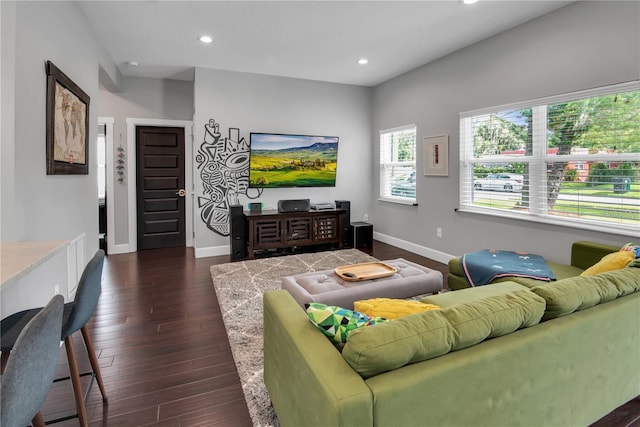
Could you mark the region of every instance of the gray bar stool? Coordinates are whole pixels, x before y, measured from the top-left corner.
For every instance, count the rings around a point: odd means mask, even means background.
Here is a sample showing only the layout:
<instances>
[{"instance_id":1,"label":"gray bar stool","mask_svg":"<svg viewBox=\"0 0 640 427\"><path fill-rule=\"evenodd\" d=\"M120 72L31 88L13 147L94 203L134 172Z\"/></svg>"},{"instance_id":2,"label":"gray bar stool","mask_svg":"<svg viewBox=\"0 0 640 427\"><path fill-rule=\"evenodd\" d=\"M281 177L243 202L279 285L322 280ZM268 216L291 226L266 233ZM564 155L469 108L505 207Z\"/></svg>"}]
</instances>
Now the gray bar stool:
<instances>
[{"instance_id":1,"label":"gray bar stool","mask_svg":"<svg viewBox=\"0 0 640 427\"><path fill-rule=\"evenodd\" d=\"M0 425L7 427L22 427L31 423L36 427L45 426L44 421L39 411L46 398L54 378L59 354L60 337L64 305L63 296L55 295L46 306L37 312L22 329L13 347L13 351L7 359L6 368L1 380L0 407Z\"/></svg>"},{"instance_id":2,"label":"gray bar stool","mask_svg":"<svg viewBox=\"0 0 640 427\"><path fill-rule=\"evenodd\" d=\"M101 281L105 252L99 249L86 266L80 279L74 301L65 304L60 339L64 340L70 372L70 377L62 378L54 381L71 379L73 386L77 412L72 416L49 421L48 424L66 420L78 416L81 426L88 426L88 422L80 379L80 375L92 375L92 381L89 386L90 389L94 377L97 380L104 402L108 401L95 351L86 324L95 311L101 291ZM28 321L35 316L40 309L32 309L16 313L2 320L0 327L1 332L0 345L2 352L2 367L5 363L5 358L9 355L20 332ZM73 344L72 334L79 330L81 331L92 368L91 372L84 374L79 373L76 356Z\"/></svg>"}]
</instances>

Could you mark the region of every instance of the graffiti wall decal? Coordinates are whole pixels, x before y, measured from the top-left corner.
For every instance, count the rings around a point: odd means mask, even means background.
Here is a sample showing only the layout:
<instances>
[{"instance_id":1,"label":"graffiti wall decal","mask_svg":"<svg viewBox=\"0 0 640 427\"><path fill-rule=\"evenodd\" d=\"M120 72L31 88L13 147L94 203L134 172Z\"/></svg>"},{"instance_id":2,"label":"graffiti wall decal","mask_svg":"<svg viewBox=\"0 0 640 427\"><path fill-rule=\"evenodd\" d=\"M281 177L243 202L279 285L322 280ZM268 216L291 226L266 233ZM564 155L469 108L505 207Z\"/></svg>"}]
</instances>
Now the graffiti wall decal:
<instances>
[{"instance_id":1,"label":"graffiti wall decal","mask_svg":"<svg viewBox=\"0 0 640 427\"><path fill-rule=\"evenodd\" d=\"M230 232L229 221L229 205L240 204L238 196L242 195L252 198L247 194L249 183L249 145L244 138L240 138L240 132L238 128L229 128L228 137L223 138L219 131L219 125L213 118L205 126L205 136L196 156L200 176L203 186L203 195L197 198L201 218L209 229L223 236L229 236Z\"/></svg>"}]
</instances>

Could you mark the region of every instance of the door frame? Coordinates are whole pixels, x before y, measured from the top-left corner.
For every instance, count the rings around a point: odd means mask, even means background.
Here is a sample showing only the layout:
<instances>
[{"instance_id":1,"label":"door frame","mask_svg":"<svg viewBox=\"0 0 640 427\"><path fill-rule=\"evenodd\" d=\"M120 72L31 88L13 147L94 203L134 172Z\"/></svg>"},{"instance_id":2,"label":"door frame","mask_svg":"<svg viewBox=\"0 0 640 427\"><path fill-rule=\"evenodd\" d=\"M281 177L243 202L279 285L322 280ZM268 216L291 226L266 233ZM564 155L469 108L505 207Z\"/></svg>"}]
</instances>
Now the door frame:
<instances>
[{"instance_id":1,"label":"door frame","mask_svg":"<svg viewBox=\"0 0 640 427\"><path fill-rule=\"evenodd\" d=\"M112 117L104 117L100 116L98 119L98 124L104 124L106 133L105 144L106 163L105 168L105 184L106 188L105 195L107 201L106 205L107 225L107 254L121 253L121 249L115 246L114 197L114 155L113 136L115 119Z\"/></svg>"},{"instance_id":2,"label":"door frame","mask_svg":"<svg viewBox=\"0 0 640 427\"><path fill-rule=\"evenodd\" d=\"M193 174L193 122L184 120L132 118L126 117L127 129L127 168L128 200L129 252L137 252L137 205L136 200L137 178L137 151L136 126L179 127L184 128L185 154L185 189L187 193L187 200L185 200L185 215L186 247L194 247L194 235L193 207L194 197Z\"/></svg>"}]
</instances>

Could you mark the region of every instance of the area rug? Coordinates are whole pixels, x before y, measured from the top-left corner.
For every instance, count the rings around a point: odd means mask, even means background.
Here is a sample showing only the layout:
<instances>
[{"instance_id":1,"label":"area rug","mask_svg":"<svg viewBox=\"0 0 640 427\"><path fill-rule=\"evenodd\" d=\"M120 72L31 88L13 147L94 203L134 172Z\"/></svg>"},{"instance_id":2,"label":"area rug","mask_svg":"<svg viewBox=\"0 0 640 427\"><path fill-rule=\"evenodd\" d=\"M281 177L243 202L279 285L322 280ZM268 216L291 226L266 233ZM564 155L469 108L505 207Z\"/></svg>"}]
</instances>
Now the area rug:
<instances>
[{"instance_id":1,"label":"area rug","mask_svg":"<svg viewBox=\"0 0 640 427\"><path fill-rule=\"evenodd\" d=\"M376 261L376 259L356 249L292 255L216 265L210 268L212 279L222 313L234 359L248 407L254 426L266 427L270 426L277 427L279 424L263 381L263 335L262 296L266 291L280 289L282 277L316 271L331 269L343 265Z\"/></svg>"}]
</instances>

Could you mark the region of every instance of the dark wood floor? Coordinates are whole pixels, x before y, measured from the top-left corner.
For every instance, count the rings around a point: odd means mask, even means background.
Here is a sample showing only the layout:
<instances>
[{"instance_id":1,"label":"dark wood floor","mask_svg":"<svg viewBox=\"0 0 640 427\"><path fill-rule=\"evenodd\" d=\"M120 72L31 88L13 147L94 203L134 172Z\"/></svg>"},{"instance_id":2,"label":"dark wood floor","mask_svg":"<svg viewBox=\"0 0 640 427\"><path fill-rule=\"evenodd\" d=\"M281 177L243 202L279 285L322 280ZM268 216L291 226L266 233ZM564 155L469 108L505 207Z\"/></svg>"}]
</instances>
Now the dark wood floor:
<instances>
[{"instance_id":1,"label":"dark wood floor","mask_svg":"<svg viewBox=\"0 0 640 427\"><path fill-rule=\"evenodd\" d=\"M97 385L93 386L86 402L91 426L250 426L251 422L235 367L209 271L211 265L229 262L228 256L195 259L192 248L171 248L108 256L104 266L102 294L95 315L89 324L109 399L108 405L103 405ZM74 413L73 395L68 382L54 384L42 411L46 420ZM596 423L592 427L640 426L640 398L636 398ZM446 266L428 259L376 241L370 254L379 259L404 258L441 271L446 275ZM81 371L89 366L81 337L78 333L75 340ZM60 375L67 371L63 346L58 370ZM62 426L78 426L77 418L56 424Z\"/></svg>"}]
</instances>

